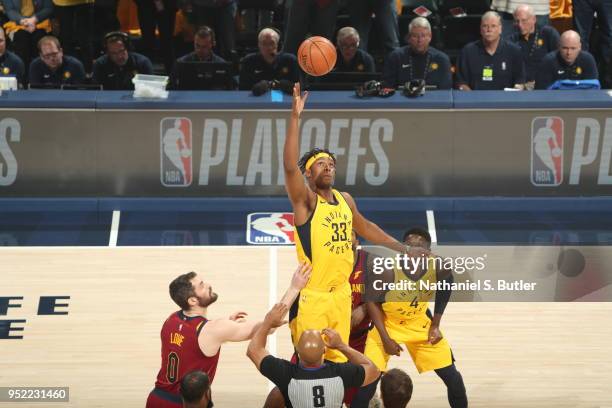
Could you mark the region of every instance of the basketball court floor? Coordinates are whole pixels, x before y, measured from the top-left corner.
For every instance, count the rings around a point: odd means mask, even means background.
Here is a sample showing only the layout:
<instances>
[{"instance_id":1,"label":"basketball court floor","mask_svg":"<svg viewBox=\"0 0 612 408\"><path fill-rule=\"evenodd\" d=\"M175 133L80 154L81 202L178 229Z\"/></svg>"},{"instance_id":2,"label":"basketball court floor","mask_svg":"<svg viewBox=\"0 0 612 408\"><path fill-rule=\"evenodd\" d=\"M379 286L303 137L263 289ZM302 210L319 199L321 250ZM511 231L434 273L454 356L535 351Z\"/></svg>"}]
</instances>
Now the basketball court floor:
<instances>
[{"instance_id":1,"label":"basketball court floor","mask_svg":"<svg viewBox=\"0 0 612 408\"><path fill-rule=\"evenodd\" d=\"M287 210L285 200L200 201L196 200L136 200L110 201L92 200L0 200L0 285L0 297L14 297L0 321L12 321L11 339L0 339L0 386L53 386L70 388L70 403L0 403L0 407L143 407L160 365L160 328L165 318L177 309L168 296L168 283L178 275L193 270L211 283L220 300L209 308L210 318L227 316L236 311L247 311L250 319L262 319L270 305L281 298L296 264L295 249L289 246L246 246L246 215L251 212ZM443 334L448 338L466 385L471 407L532 407L581 408L612 407L612 348L608 345L612 334L612 255L612 205L605 199L576 200L384 200L377 203L357 199L363 213L398 238L408 226L421 225L435 232L437 254L487 254L489 269L473 276L474 280L488 273L523 278L526 272L539 272L544 290L533 300L527 296L500 298L482 296L449 303L442 322ZM217 407L260 407L270 386L245 356L247 343L223 345L212 397ZM432 373L418 374L406 352L391 359L390 367L403 367L411 376L415 385L411 407L447 407L444 384ZM586 261L580 276L565 276L556 271L559 252L570 247L580 250ZM285 326L269 337L269 350L288 359L292 351L288 330ZM57 297L54 314L41 313L41 297Z\"/></svg>"}]
</instances>

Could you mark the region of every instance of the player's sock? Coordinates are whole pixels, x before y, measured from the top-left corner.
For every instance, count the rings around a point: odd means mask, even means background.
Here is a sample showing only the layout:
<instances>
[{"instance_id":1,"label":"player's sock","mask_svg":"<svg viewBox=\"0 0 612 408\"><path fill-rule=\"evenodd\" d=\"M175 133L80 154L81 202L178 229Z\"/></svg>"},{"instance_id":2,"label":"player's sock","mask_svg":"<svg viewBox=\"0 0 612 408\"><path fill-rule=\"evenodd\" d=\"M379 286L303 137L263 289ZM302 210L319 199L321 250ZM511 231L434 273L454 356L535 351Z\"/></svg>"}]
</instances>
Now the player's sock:
<instances>
[{"instance_id":1,"label":"player's sock","mask_svg":"<svg viewBox=\"0 0 612 408\"><path fill-rule=\"evenodd\" d=\"M453 363L449 366L435 370L436 374L441 378L447 387L448 400L451 408L467 408L468 404L465 386L461 375Z\"/></svg>"},{"instance_id":2,"label":"player's sock","mask_svg":"<svg viewBox=\"0 0 612 408\"><path fill-rule=\"evenodd\" d=\"M381 377L379 375L379 378L367 386L361 387L359 389L353 398L350 408L368 408L369 403L371 399L372 399L376 392L377 386Z\"/></svg>"}]
</instances>

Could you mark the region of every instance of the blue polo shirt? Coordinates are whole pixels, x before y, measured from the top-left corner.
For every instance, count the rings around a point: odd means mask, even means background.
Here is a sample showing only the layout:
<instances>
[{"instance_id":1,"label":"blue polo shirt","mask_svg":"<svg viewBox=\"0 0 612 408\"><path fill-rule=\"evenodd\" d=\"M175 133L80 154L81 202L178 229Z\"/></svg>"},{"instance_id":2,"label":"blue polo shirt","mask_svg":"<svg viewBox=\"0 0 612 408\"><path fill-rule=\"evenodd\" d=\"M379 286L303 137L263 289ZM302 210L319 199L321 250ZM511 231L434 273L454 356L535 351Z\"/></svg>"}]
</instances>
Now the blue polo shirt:
<instances>
[{"instance_id":1,"label":"blue polo shirt","mask_svg":"<svg viewBox=\"0 0 612 408\"><path fill-rule=\"evenodd\" d=\"M571 79L571 80L592 79L598 79L599 75L594 57L588 52L581 50L573 64L569 65L562 59L559 51L554 51L545 56L537 72L536 77L535 89L546 89L551 85L558 80Z\"/></svg>"},{"instance_id":2,"label":"blue polo shirt","mask_svg":"<svg viewBox=\"0 0 612 408\"><path fill-rule=\"evenodd\" d=\"M526 38L517 31L513 33L509 40L520 47L526 70L526 81L534 81L538 67L545 56L550 52L557 50L560 38L558 31L554 28L547 25L540 27L536 25L534 32Z\"/></svg>"},{"instance_id":3,"label":"blue polo shirt","mask_svg":"<svg viewBox=\"0 0 612 408\"><path fill-rule=\"evenodd\" d=\"M251 90L256 83L263 80L271 81L272 80L287 80L294 83L299 81L299 70L296 56L288 53L279 53L276 57L272 64L268 64L264 59L261 53L251 53L243 58L240 63L239 86L239 90Z\"/></svg>"},{"instance_id":4,"label":"blue polo shirt","mask_svg":"<svg viewBox=\"0 0 612 408\"><path fill-rule=\"evenodd\" d=\"M4 54L0 56L0 76L5 77L16 77L18 84L23 87L26 81L25 74L25 67L23 62L20 57L12 52L7 50Z\"/></svg>"},{"instance_id":5,"label":"blue polo shirt","mask_svg":"<svg viewBox=\"0 0 612 408\"><path fill-rule=\"evenodd\" d=\"M85 79L85 71L82 63L78 59L64 54L63 58L62 65L53 71L38 57L31 62L29 70L29 83L36 85L56 85L58 86L64 84L82 84Z\"/></svg>"},{"instance_id":6,"label":"blue polo shirt","mask_svg":"<svg viewBox=\"0 0 612 408\"><path fill-rule=\"evenodd\" d=\"M516 45L501 39L495 52L492 56L485 49L482 40L469 43L462 50L457 62L456 82L458 86L462 84L466 84L473 90L502 90L505 88L512 88L517 84L521 84L525 83L525 69L520 48Z\"/></svg>"},{"instance_id":7,"label":"blue polo shirt","mask_svg":"<svg viewBox=\"0 0 612 408\"><path fill-rule=\"evenodd\" d=\"M405 46L392 51L387 57L384 69L383 79L385 86L395 88L408 82L414 79L425 79L426 84L435 86L439 89L451 89L452 85L452 81L451 64L448 56L444 53L430 46L425 54L414 53L409 46Z\"/></svg>"},{"instance_id":8,"label":"blue polo shirt","mask_svg":"<svg viewBox=\"0 0 612 408\"><path fill-rule=\"evenodd\" d=\"M337 60L333 71L342 72L364 72L375 73L375 65L373 57L365 51L357 48L355 56L349 61L345 62L339 50L337 50Z\"/></svg>"}]
</instances>

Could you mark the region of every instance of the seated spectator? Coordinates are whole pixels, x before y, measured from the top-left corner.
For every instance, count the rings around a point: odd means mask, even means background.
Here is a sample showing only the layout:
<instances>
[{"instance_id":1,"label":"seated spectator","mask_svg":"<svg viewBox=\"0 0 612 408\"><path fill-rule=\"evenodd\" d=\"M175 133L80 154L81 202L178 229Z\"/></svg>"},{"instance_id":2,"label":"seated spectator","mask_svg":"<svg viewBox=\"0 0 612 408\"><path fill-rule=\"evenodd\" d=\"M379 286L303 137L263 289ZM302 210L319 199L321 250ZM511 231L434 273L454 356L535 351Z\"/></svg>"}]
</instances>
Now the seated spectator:
<instances>
[{"instance_id":1,"label":"seated spectator","mask_svg":"<svg viewBox=\"0 0 612 408\"><path fill-rule=\"evenodd\" d=\"M185 375L181 381L180 388L181 397L183 404L183 408L208 408L213 406L211 398L210 382L207 374L203 371L191 371Z\"/></svg>"},{"instance_id":2,"label":"seated spectator","mask_svg":"<svg viewBox=\"0 0 612 408\"><path fill-rule=\"evenodd\" d=\"M240 67L239 89L244 90L251 90L254 86L262 81L270 81L274 80L281 81L288 81L292 84L299 80L299 71L296 57L294 55L278 51L278 47L280 36L276 30L269 28L263 28L258 35L258 44L259 52L250 54L244 57L241 62Z\"/></svg>"},{"instance_id":3,"label":"seated spectator","mask_svg":"<svg viewBox=\"0 0 612 408\"><path fill-rule=\"evenodd\" d=\"M55 86L59 87L64 84L80 84L84 82L85 78L85 73L83 64L77 59L70 56L63 56L63 51L57 38L52 36L45 36L38 42L39 57L33 60L29 69L29 80L30 86Z\"/></svg>"},{"instance_id":4,"label":"seated spectator","mask_svg":"<svg viewBox=\"0 0 612 408\"><path fill-rule=\"evenodd\" d=\"M223 63L227 63L223 58L214 53L213 49L215 46L215 33L209 26L203 26L198 29L193 38L193 51L177 59L172 72L170 81L173 89L180 89L179 80L184 78L179 78L179 63L186 62ZM235 82L232 88L235 89ZM205 87L206 90L211 88Z\"/></svg>"},{"instance_id":5,"label":"seated spectator","mask_svg":"<svg viewBox=\"0 0 612 408\"><path fill-rule=\"evenodd\" d=\"M536 89L548 89L555 81L567 79L576 80L598 79L598 71L594 57L589 52L581 50L581 42L579 34L575 31L569 30L562 34L560 40L559 49L548 54L544 58L536 73L535 86Z\"/></svg>"},{"instance_id":6,"label":"seated spectator","mask_svg":"<svg viewBox=\"0 0 612 408\"><path fill-rule=\"evenodd\" d=\"M106 55L101 56L94 62L93 71L93 81L98 84L102 85L104 90L133 90L134 86L132 82L133 77L137 74L153 74L153 69L151 61L143 55L129 50L129 38L128 34L121 32L112 32L105 35L104 43L106 51Z\"/></svg>"},{"instance_id":7,"label":"seated spectator","mask_svg":"<svg viewBox=\"0 0 612 408\"><path fill-rule=\"evenodd\" d=\"M542 27L550 23L551 0L492 0L490 8L500 14L502 21L502 37L507 40L513 34L515 21L513 14L518 6L524 3L529 3L529 5L532 9L537 20L538 26Z\"/></svg>"},{"instance_id":8,"label":"seated spectator","mask_svg":"<svg viewBox=\"0 0 612 408\"><path fill-rule=\"evenodd\" d=\"M15 77L20 88L23 88L25 83L25 67L23 61L14 53L6 49L6 39L4 29L0 26L0 76L5 77Z\"/></svg>"},{"instance_id":9,"label":"seated spectator","mask_svg":"<svg viewBox=\"0 0 612 408\"><path fill-rule=\"evenodd\" d=\"M536 17L531 6L525 5L521 5L516 8L514 15L516 28L508 40L520 46L526 70L526 87L533 90L535 79L536 71L544 56L550 52L558 49L559 39L559 34L555 28L547 25L539 26L536 21Z\"/></svg>"},{"instance_id":10,"label":"seated spectator","mask_svg":"<svg viewBox=\"0 0 612 408\"><path fill-rule=\"evenodd\" d=\"M226 60L230 60L235 46L235 34L236 28L235 19L238 7L236 0L181 0L181 5L184 10L189 10L188 16L189 22L198 28L205 25L214 29L218 37L215 46L219 54Z\"/></svg>"},{"instance_id":11,"label":"seated spectator","mask_svg":"<svg viewBox=\"0 0 612 408\"><path fill-rule=\"evenodd\" d=\"M359 48L360 42L360 37L358 32L352 27L344 27L339 30L337 34L337 60L334 70L340 72L375 72L375 65L373 57L365 51Z\"/></svg>"},{"instance_id":12,"label":"seated spectator","mask_svg":"<svg viewBox=\"0 0 612 408\"><path fill-rule=\"evenodd\" d=\"M461 90L502 90L506 88L523 88L525 81L525 70L520 48L514 44L501 39L501 18L495 11L489 11L482 16L480 25L481 39L467 44L462 50L458 59L456 76L457 88Z\"/></svg>"},{"instance_id":13,"label":"seated spectator","mask_svg":"<svg viewBox=\"0 0 612 408\"><path fill-rule=\"evenodd\" d=\"M452 89L452 81L451 64L448 56L442 52L430 46L432 35L430 23L426 18L416 17L409 25L407 40L408 45L393 51L387 58L384 69L383 81L387 87L395 88L415 79L425 79L426 85L435 86L439 89Z\"/></svg>"},{"instance_id":14,"label":"seated spectator","mask_svg":"<svg viewBox=\"0 0 612 408\"><path fill-rule=\"evenodd\" d=\"M381 397L383 402L384 408L405 408L410 400L413 392L413 384L409 375L400 369L395 368L388 371L382 376L381 383Z\"/></svg>"},{"instance_id":15,"label":"seated spectator","mask_svg":"<svg viewBox=\"0 0 612 408\"><path fill-rule=\"evenodd\" d=\"M214 31L209 26L201 26L194 36L194 51L179 58L176 62L210 62L214 63L221 62L227 62L223 58L215 54L213 50L216 44Z\"/></svg>"},{"instance_id":16,"label":"seated spectator","mask_svg":"<svg viewBox=\"0 0 612 408\"><path fill-rule=\"evenodd\" d=\"M53 12L53 5L52 0L2 0L4 5L4 10L10 21L4 25L5 31L12 43L12 47L15 52L22 60L27 68L37 53L37 45L40 39L51 31L51 25L50 18Z\"/></svg>"}]
</instances>

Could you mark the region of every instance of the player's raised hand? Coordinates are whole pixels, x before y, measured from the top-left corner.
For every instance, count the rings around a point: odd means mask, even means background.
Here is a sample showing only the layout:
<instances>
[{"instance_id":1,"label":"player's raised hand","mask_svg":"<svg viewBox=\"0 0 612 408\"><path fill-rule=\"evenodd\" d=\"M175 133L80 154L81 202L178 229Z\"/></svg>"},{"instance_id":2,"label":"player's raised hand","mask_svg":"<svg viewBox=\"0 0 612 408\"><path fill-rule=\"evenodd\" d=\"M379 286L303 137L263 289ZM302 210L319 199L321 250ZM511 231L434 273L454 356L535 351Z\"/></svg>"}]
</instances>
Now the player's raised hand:
<instances>
[{"instance_id":1,"label":"player's raised hand","mask_svg":"<svg viewBox=\"0 0 612 408\"><path fill-rule=\"evenodd\" d=\"M431 325L429 330L428 337L428 342L433 345L437 344L443 337L438 327L434 325Z\"/></svg>"},{"instance_id":2,"label":"player's raised hand","mask_svg":"<svg viewBox=\"0 0 612 408\"><path fill-rule=\"evenodd\" d=\"M304 106L308 96L308 90L302 93L300 83L296 82L294 85L293 92L292 113L295 115L300 116L304 108Z\"/></svg>"},{"instance_id":3,"label":"player's raised hand","mask_svg":"<svg viewBox=\"0 0 612 408\"><path fill-rule=\"evenodd\" d=\"M343 342L338 332L330 328L327 328L322 330L322 334L324 335L323 339L326 344L328 348L336 349L342 346Z\"/></svg>"},{"instance_id":4,"label":"player's raised hand","mask_svg":"<svg viewBox=\"0 0 612 408\"><path fill-rule=\"evenodd\" d=\"M312 270L312 265L306 262L301 262L298 266L293 275L291 283L291 287L299 291L305 287L309 280Z\"/></svg>"},{"instance_id":5,"label":"player's raised hand","mask_svg":"<svg viewBox=\"0 0 612 408\"><path fill-rule=\"evenodd\" d=\"M394 340L390 338L385 338L387 339L383 339L383 345L386 353L390 355L400 356L400 353L403 351L400 345Z\"/></svg>"},{"instance_id":6,"label":"player's raised hand","mask_svg":"<svg viewBox=\"0 0 612 408\"><path fill-rule=\"evenodd\" d=\"M246 316L247 318L248 314L247 312L239 311L230 315L229 320L235 321L238 322L242 322L246 321Z\"/></svg>"},{"instance_id":7,"label":"player's raised hand","mask_svg":"<svg viewBox=\"0 0 612 408\"><path fill-rule=\"evenodd\" d=\"M287 320L284 320L284 317L288 311L288 307L282 303L276 303L272 308L266 315L263 321L268 324L273 328L279 327L287 323Z\"/></svg>"}]
</instances>

